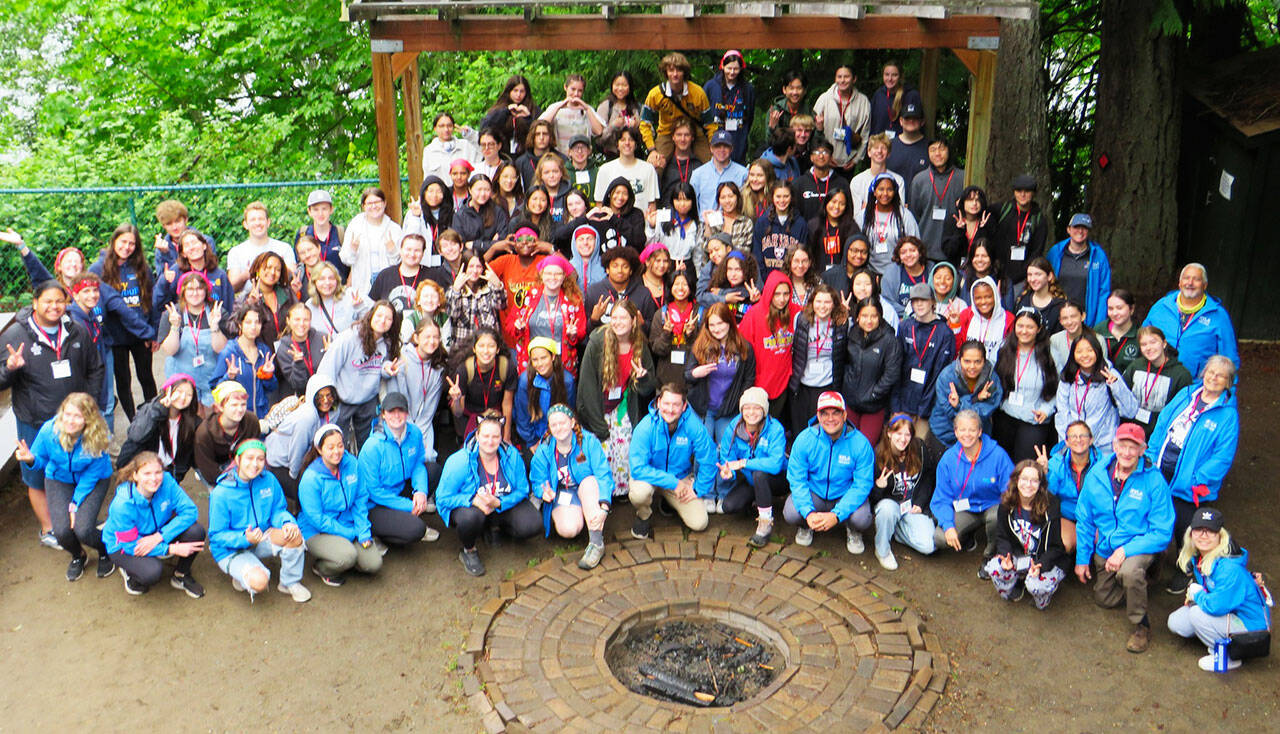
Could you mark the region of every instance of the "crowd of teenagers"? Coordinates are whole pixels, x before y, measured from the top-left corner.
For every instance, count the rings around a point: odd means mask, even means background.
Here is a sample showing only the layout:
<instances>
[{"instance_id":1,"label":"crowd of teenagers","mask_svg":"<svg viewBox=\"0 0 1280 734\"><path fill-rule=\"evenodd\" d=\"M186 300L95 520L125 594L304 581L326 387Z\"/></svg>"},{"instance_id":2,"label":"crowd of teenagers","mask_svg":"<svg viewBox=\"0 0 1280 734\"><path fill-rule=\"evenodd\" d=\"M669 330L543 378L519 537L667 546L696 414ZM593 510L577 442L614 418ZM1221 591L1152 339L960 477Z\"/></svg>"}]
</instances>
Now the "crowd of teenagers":
<instances>
[{"instance_id":1,"label":"crowd of teenagers","mask_svg":"<svg viewBox=\"0 0 1280 734\"><path fill-rule=\"evenodd\" d=\"M768 110L769 146L747 164L756 98L739 53L730 50L707 85L691 84L687 59L673 52L661 60L662 83L639 100L629 73L618 73L598 107L585 103L583 78L569 75L564 98L540 109L523 77L513 76L476 131L441 112L424 152L425 182L399 223L387 214L385 192L368 187L346 227L334 223L334 198L317 189L304 202L311 224L274 240L268 209L257 201L244 208L245 240L221 252L178 200L161 202L150 253L135 226L119 225L92 263L76 248L59 250L50 271L11 228L0 239L18 247L33 282L33 298L1 335L0 386L12 388L21 472L46 545L69 552L68 580L78 580L93 548L100 578L119 568L131 595L162 582L168 557L178 558L169 583L199 598L192 561L206 546L236 589L258 594L269 587L268 559L279 555L279 590L303 602L306 554L323 583L338 587L349 572L377 573L389 548L438 538L428 514L457 535L466 572L485 574L478 547L507 538L588 536L580 566L594 569L605 553L605 527L618 502L632 505L632 536L649 538L655 509L700 532L716 513L754 516L751 546L764 547L784 522L798 545L842 527L849 553L863 554L868 536L880 566L896 570L895 544L921 554L982 551L976 573L1011 603L1027 593L1042 610L1065 580L1093 581L1098 605L1126 607L1133 653L1149 645L1148 584L1168 552L1168 590L1186 599L1167 626L1212 648L1222 639L1268 631L1270 598L1213 508L1238 447L1237 348L1231 322L1198 263L1182 267L1177 286L1140 318L1130 292L1113 287L1109 262L1088 214L1075 214L1060 242L1035 201L1035 178L1016 176L1010 201L992 202L951 163L948 141L923 137L920 100L890 63L870 100L845 66L811 104L805 74L793 72ZM207 529L180 483L191 471L209 491ZM129 425L117 457L109 456L117 402ZM158 388L151 354L165 357Z\"/></svg>"}]
</instances>

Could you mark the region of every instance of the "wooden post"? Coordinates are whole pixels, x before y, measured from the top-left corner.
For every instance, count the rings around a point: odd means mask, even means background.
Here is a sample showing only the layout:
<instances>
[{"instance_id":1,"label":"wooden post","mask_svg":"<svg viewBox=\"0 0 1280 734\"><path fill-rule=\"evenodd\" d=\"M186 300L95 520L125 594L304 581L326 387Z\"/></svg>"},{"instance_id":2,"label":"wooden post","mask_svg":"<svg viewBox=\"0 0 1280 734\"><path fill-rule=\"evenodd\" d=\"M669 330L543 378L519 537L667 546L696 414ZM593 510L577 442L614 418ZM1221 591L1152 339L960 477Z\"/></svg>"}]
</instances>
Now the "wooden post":
<instances>
[{"instance_id":1,"label":"wooden post","mask_svg":"<svg viewBox=\"0 0 1280 734\"><path fill-rule=\"evenodd\" d=\"M923 50L919 87L925 114L927 135L931 138L936 135L937 121L937 94L939 82L939 70L940 48L928 48Z\"/></svg>"},{"instance_id":2,"label":"wooden post","mask_svg":"<svg viewBox=\"0 0 1280 734\"><path fill-rule=\"evenodd\" d=\"M402 203L400 179L395 88L391 58L392 54L374 52L372 56L372 84L374 95L378 166L381 187L386 195L386 214L399 223L402 217Z\"/></svg>"},{"instance_id":3,"label":"wooden post","mask_svg":"<svg viewBox=\"0 0 1280 734\"><path fill-rule=\"evenodd\" d=\"M996 65L996 51L979 51L975 70L971 80L968 140L966 155L966 171L967 185L986 186L985 168L988 152L991 132Z\"/></svg>"},{"instance_id":4,"label":"wooden post","mask_svg":"<svg viewBox=\"0 0 1280 734\"><path fill-rule=\"evenodd\" d=\"M416 52L413 62L404 68L402 80L403 115L405 135L407 176L409 184L408 195L411 199L417 196L424 178L423 161L424 138L420 89L420 74Z\"/></svg>"}]
</instances>

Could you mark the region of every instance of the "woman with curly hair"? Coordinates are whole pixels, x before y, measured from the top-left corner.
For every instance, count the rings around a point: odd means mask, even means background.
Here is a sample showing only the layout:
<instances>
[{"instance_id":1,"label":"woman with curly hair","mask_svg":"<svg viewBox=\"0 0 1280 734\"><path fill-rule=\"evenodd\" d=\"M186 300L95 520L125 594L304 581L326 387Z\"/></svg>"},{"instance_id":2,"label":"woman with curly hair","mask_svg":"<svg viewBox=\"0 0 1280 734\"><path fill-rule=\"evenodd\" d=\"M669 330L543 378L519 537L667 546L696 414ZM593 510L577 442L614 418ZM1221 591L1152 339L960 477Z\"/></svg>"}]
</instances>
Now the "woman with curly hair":
<instances>
[{"instance_id":1,"label":"woman with curly hair","mask_svg":"<svg viewBox=\"0 0 1280 734\"><path fill-rule=\"evenodd\" d=\"M1044 611L1066 574L1071 562L1063 546L1061 531L1061 519L1056 502L1048 490L1048 481L1044 469L1033 460L1023 460L1015 467L997 510L995 552L985 567L998 594L1007 601L1016 602L1022 598L1024 591L1030 593L1037 609Z\"/></svg>"}]
</instances>

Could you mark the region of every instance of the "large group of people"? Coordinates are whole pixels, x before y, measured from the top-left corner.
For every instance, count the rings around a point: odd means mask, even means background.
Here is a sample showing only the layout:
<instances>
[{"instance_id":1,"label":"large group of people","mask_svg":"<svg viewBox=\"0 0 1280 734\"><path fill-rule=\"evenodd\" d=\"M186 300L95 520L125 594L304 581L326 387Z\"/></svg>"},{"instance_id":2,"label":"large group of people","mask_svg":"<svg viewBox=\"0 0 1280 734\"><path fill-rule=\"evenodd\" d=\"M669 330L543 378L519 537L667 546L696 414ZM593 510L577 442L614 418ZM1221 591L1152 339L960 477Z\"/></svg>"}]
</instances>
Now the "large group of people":
<instances>
[{"instance_id":1,"label":"large group of people","mask_svg":"<svg viewBox=\"0 0 1280 734\"><path fill-rule=\"evenodd\" d=\"M0 237L19 248L33 283L33 299L1 336L0 386L11 388L20 439L16 453L44 544L69 553L68 581L80 578L93 548L100 578L119 568L129 594L142 594L165 578L165 558L177 558L169 583L199 598L192 562L206 546L235 589L254 595L269 588L268 559L279 557L279 590L300 603L312 596L302 582L306 560L323 583L339 587L350 572L377 573L389 548L438 539L430 514L456 535L466 573L484 575L480 544L543 535L588 539L579 566L591 570L603 560L607 519L622 501L632 505L631 535L647 539L660 511L698 533L719 513L754 517L750 546L766 547L784 522L800 546L841 525L850 554L872 551L884 570L898 569L895 544L920 555L981 550L976 572L1009 602L1028 594L1043 610L1064 581L1093 582L1100 606L1126 605L1133 653L1150 644L1146 581L1169 553L1170 589L1187 600L1167 625L1212 647L1230 634L1270 629L1265 592L1213 508L1238 446L1237 355L1233 326L1200 264L1184 265L1176 288L1140 318L1130 292L1113 286L1108 257L1087 214L1076 214L1056 245L1030 175L1015 177L1009 202L992 202L953 165L949 140L924 137L921 102L892 62L869 100L846 65L810 107L806 75L793 71L773 104L758 103L741 54L730 50L705 86L690 81L690 63L678 52L661 59L662 82L642 96L629 72L618 72L599 106L587 104L582 76L567 77L564 97L540 109L523 77L513 76L476 130L440 112L424 154L424 186L397 223L380 188L364 189L346 227L334 223L334 197L319 189L305 199L310 223L278 241L263 203L244 208L245 240L222 251L177 200L161 202L151 259L136 228L121 224L93 263L74 247L58 251L50 270L11 229ZM207 528L180 483L192 472L209 491ZM754 159L750 133L756 109L767 115L768 143ZM129 423L119 455L110 457L116 402ZM165 356L158 389L150 356Z\"/></svg>"}]
</instances>

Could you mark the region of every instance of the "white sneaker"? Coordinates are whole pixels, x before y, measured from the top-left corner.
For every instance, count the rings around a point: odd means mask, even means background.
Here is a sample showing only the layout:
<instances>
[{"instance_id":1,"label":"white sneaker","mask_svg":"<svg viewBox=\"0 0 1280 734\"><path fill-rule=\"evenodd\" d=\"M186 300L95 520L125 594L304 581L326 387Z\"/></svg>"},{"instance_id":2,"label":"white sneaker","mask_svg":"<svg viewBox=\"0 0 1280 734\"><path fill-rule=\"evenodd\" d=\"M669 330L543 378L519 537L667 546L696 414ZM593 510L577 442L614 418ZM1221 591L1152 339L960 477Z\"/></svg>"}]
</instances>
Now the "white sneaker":
<instances>
[{"instance_id":1,"label":"white sneaker","mask_svg":"<svg viewBox=\"0 0 1280 734\"><path fill-rule=\"evenodd\" d=\"M707 498L703 498L703 502L705 510L708 515L712 515L717 513L717 504L715 499L709 497Z\"/></svg>"},{"instance_id":2,"label":"white sneaker","mask_svg":"<svg viewBox=\"0 0 1280 734\"><path fill-rule=\"evenodd\" d=\"M434 528L428 527L427 528L424 536L421 542L436 542L440 537L440 532Z\"/></svg>"},{"instance_id":3,"label":"white sneaker","mask_svg":"<svg viewBox=\"0 0 1280 734\"><path fill-rule=\"evenodd\" d=\"M796 529L795 542L797 545L806 547L811 545L813 541L813 530L807 527L801 527Z\"/></svg>"},{"instance_id":4,"label":"white sneaker","mask_svg":"<svg viewBox=\"0 0 1280 734\"><path fill-rule=\"evenodd\" d=\"M1211 653L1201 657L1198 661L1198 667L1202 670L1208 672L1214 672L1214 655ZM1227 670L1234 670L1241 667L1242 661L1228 658Z\"/></svg>"},{"instance_id":5,"label":"white sneaker","mask_svg":"<svg viewBox=\"0 0 1280 734\"><path fill-rule=\"evenodd\" d=\"M289 594L295 602L302 603L309 601L312 597L311 592L299 582L290 586L286 586L282 584L278 585L278 590L282 593Z\"/></svg>"},{"instance_id":6,"label":"white sneaker","mask_svg":"<svg viewBox=\"0 0 1280 734\"><path fill-rule=\"evenodd\" d=\"M852 554L861 554L865 552L865 545L860 532L846 527L847 535L847 541L846 546L848 551Z\"/></svg>"},{"instance_id":7,"label":"white sneaker","mask_svg":"<svg viewBox=\"0 0 1280 734\"><path fill-rule=\"evenodd\" d=\"M898 569L898 564L894 556L891 551L890 553L884 556L877 555L877 559L882 567L887 570L892 571Z\"/></svg>"},{"instance_id":8,"label":"white sneaker","mask_svg":"<svg viewBox=\"0 0 1280 734\"><path fill-rule=\"evenodd\" d=\"M233 589L238 592L246 592L246 587L241 583L239 579L232 577L231 582L232 580Z\"/></svg>"},{"instance_id":9,"label":"white sneaker","mask_svg":"<svg viewBox=\"0 0 1280 734\"><path fill-rule=\"evenodd\" d=\"M388 547L377 538L376 537L372 539L372 544L375 549L379 552L380 556L385 557L388 552Z\"/></svg>"}]
</instances>

